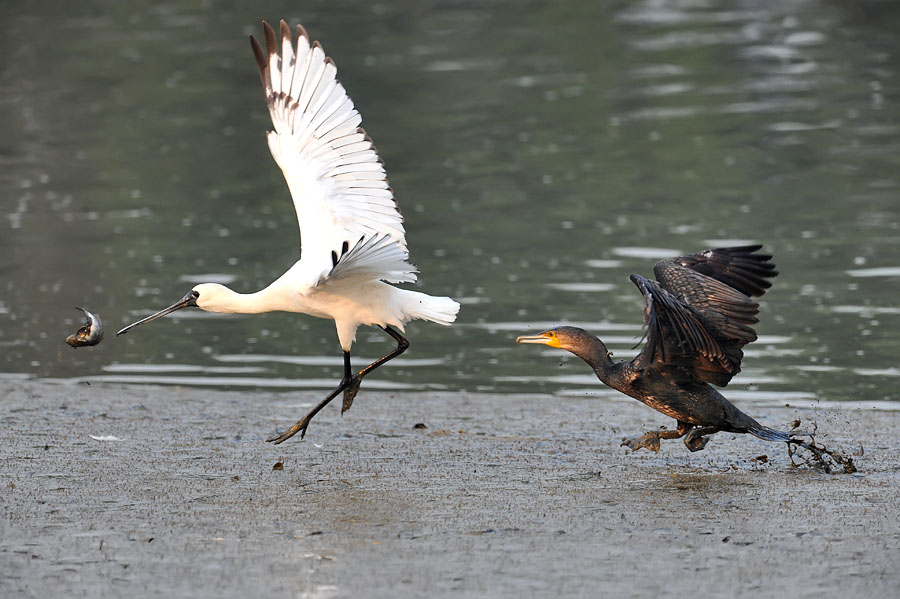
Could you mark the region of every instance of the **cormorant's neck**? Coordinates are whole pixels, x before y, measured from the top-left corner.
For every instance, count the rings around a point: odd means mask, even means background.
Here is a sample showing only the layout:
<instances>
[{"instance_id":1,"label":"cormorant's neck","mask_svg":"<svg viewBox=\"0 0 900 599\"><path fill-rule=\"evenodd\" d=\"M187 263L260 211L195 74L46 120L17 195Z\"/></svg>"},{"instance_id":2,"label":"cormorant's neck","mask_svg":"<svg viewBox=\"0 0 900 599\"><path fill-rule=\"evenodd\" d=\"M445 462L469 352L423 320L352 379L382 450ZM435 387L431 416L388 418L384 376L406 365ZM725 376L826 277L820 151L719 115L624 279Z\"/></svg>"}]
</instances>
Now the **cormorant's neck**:
<instances>
[{"instance_id":1,"label":"cormorant's neck","mask_svg":"<svg viewBox=\"0 0 900 599\"><path fill-rule=\"evenodd\" d=\"M611 376L614 363L611 358L611 353L600 339L592 335L585 333L584 342L569 350L590 365L600 379L605 382Z\"/></svg>"}]
</instances>

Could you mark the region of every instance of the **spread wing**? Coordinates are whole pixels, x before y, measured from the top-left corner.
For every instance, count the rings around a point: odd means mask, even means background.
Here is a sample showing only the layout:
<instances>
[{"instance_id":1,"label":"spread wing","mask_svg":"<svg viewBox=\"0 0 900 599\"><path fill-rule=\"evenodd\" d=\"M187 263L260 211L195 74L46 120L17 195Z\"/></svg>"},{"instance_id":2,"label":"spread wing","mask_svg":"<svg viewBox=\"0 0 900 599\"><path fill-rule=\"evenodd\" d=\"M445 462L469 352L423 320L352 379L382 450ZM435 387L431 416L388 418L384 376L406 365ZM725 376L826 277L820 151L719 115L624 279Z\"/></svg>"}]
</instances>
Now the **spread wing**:
<instances>
[{"instance_id":1,"label":"spread wing","mask_svg":"<svg viewBox=\"0 0 900 599\"><path fill-rule=\"evenodd\" d=\"M300 228L303 273L309 287L318 286L335 272L336 259L351 250L357 255L336 272L346 274L361 253L375 249L383 255L388 244L394 245L392 264L395 268L398 253L406 267L392 269L377 278L393 282L415 281L415 269L407 263L408 255L402 217L387 181L384 168L371 140L360 127L361 117L336 76L336 67L317 41L311 44L305 29L298 25L296 44L287 23L281 21L279 35L264 21L265 48L251 35L251 43L259 68L274 129L267 134L269 147L276 162L283 172L294 202Z\"/></svg>"},{"instance_id":2,"label":"spread wing","mask_svg":"<svg viewBox=\"0 0 900 599\"><path fill-rule=\"evenodd\" d=\"M771 284L767 279L778 275L769 255L753 253L762 246L745 246L730 248L718 248L687 256L659 261L653 269L657 282L632 274L631 279L643 293L646 303L644 314L648 332L647 343L637 359L641 367L657 366L675 369L698 381L724 386L739 372L743 356L742 347L758 338L752 326L757 323L758 304L749 297L762 295Z\"/></svg>"},{"instance_id":3,"label":"spread wing","mask_svg":"<svg viewBox=\"0 0 900 599\"><path fill-rule=\"evenodd\" d=\"M695 254L659 261L654 268L654 274L658 281L665 285L667 280L671 280L669 273L673 275L679 271L674 268L679 265L716 280L748 296L762 296L771 286L771 282L765 279L775 277L778 273L771 261L772 255L755 253L762 248L762 244L734 247L709 249ZM678 289L677 283L673 282L673 289Z\"/></svg>"}]
</instances>

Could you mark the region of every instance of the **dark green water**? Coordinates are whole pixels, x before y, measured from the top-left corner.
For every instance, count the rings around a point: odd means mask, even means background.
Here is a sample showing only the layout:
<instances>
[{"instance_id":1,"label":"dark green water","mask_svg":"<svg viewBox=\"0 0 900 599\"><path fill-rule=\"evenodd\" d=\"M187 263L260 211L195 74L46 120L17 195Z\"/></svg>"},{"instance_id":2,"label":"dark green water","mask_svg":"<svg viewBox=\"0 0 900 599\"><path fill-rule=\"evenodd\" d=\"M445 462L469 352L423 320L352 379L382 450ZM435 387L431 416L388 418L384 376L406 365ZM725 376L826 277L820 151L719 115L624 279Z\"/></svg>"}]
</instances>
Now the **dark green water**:
<instances>
[{"instance_id":1,"label":"dark green water","mask_svg":"<svg viewBox=\"0 0 900 599\"><path fill-rule=\"evenodd\" d=\"M353 2L271 3L263 13L216 2L19 2L0 5L3 61L0 82L0 379L24 377L279 388L330 387L339 375L339 349L331 322L291 313L227 318L194 313L158 322L115 340L114 330L181 297L198 280L218 280L246 293L265 286L299 258L296 221L285 184L266 147L263 133L270 125L247 35L259 32L259 19L301 21L332 57L388 167L389 177L406 218L412 260L421 268L420 290L461 300L459 323L451 329L418 322L408 327L412 350L366 382L369 388L602 394L586 367L560 353L514 345L514 337L563 321L581 323L608 340L617 357L631 356L640 332L642 298L626 277L633 272L649 274L656 258L738 241L761 241L774 253L781 275L763 303L758 342L748 348L744 371L729 388L729 397L762 402L851 401L897 407L900 366L900 71L900 3L785 0L766 2ZM101 314L108 338L96 348L70 350L62 341L81 324L75 304ZM357 364L388 351L387 337L373 329L360 329Z\"/></svg>"}]
</instances>

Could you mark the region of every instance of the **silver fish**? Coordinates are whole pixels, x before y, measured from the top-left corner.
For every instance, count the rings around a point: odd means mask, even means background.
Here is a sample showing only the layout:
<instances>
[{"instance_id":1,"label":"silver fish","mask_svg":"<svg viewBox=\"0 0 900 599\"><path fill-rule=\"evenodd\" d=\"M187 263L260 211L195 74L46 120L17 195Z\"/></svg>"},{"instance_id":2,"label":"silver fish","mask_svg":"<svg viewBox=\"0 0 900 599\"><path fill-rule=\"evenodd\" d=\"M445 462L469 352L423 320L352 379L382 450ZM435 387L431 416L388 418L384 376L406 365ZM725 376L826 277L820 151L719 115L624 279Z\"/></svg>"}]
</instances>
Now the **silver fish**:
<instances>
[{"instance_id":1,"label":"silver fish","mask_svg":"<svg viewBox=\"0 0 900 599\"><path fill-rule=\"evenodd\" d=\"M85 314L86 320L86 324L71 335L66 338L65 342L69 345L74 348L97 345L103 339L103 330L100 318L96 315L80 307L75 307L76 310L80 310Z\"/></svg>"}]
</instances>

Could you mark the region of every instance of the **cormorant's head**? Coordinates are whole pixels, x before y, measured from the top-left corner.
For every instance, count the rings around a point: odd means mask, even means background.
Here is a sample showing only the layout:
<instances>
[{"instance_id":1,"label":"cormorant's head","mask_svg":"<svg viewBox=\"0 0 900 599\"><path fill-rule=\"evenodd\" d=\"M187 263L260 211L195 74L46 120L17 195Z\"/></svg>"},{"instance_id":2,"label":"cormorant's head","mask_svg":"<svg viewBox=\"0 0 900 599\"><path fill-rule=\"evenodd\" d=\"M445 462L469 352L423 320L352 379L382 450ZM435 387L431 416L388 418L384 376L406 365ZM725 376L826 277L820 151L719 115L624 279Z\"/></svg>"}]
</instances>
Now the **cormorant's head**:
<instances>
[{"instance_id":1,"label":"cormorant's head","mask_svg":"<svg viewBox=\"0 0 900 599\"><path fill-rule=\"evenodd\" d=\"M541 344L571 352L592 364L598 360L598 356L602 356L601 360L608 361L609 353L601 340L581 328L569 326L561 326L543 332L537 335L517 337L516 342L528 344Z\"/></svg>"},{"instance_id":2,"label":"cormorant's head","mask_svg":"<svg viewBox=\"0 0 900 599\"><path fill-rule=\"evenodd\" d=\"M568 326L561 326L543 332L537 335L517 337L516 343L535 344L541 344L556 348L574 352L574 348L581 346L587 341L597 339L580 328Z\"/></svg>"}]
</instances>

